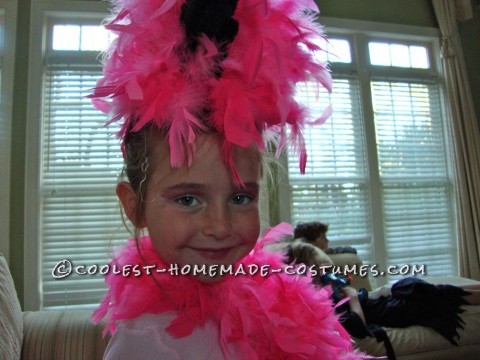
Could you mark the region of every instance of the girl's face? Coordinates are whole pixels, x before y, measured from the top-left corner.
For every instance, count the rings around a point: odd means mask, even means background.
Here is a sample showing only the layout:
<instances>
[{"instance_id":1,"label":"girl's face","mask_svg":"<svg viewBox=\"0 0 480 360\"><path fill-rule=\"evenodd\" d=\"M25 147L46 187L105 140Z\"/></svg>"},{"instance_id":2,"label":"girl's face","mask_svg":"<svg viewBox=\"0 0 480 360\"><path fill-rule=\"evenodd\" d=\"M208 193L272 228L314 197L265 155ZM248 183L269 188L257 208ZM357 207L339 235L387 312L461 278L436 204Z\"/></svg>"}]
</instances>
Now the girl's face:
<instances>
[{"instance_id":1,"label":"girl's face","mask_svg":"<svg viewBox=\"0 0 480 360\"><path fill-rule=\"evenodd\" d=\"M215 135L203 135L197 140L195 154L190 167L171 168L168 148L165 141L158 141L153 150L150 163L153 168L152 175L148 182L142 225L146 226L154 247L162 259L170 264L187 265L230 265L235 263L251 251L257 240L260 231L258 201L261 172L260 156L257 150L237 148L234 151L234 160L238 174L244 186L235 183L221 156L220 143ZM201 281L214 281L219 278L211 278L200 276Z\"/></svg>"}]
</instances>

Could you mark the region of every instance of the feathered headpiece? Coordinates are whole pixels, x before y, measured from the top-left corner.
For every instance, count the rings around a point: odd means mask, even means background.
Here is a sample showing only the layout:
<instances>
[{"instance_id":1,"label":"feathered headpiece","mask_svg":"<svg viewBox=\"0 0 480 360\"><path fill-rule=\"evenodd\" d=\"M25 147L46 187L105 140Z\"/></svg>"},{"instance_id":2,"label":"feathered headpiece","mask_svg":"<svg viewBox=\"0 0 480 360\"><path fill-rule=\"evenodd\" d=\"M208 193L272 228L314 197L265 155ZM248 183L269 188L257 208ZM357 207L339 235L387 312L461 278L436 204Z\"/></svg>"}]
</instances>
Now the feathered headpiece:
<instances>
[{"instance_id":1,"label":"feathered headpiece","mask_svg":"<svg viewBox=\"0 0 480 360\"><path fill-rule=\"evenodd\" d=\"M202 132L213 132L221 134L224 140L224 157L234 170L230 151L233 144L244 148L256 143L263 150L267 141L274 140L278 153L289 143L300 156L300 169L305 172L306 154L302 130L305 125L322 123L330 116L328 108L319 119L310 119L308 111L294 99L295 87L297 82L314 81L331 91L331 78L325 64L315 59L314 52L320 50L317 39L323 36L320 25L314 20L318 9L313 0L113 0L116 5L116 17L105 27L118 35L109 49L104 66L104 76L98 83L91 97L95 106L112 117L110 122L121 122L120 136L124 145L129 133L137 131L150 124L166 131L170 147L172 168L191 162L196 135Z\"/></svg>"}]
</instances>

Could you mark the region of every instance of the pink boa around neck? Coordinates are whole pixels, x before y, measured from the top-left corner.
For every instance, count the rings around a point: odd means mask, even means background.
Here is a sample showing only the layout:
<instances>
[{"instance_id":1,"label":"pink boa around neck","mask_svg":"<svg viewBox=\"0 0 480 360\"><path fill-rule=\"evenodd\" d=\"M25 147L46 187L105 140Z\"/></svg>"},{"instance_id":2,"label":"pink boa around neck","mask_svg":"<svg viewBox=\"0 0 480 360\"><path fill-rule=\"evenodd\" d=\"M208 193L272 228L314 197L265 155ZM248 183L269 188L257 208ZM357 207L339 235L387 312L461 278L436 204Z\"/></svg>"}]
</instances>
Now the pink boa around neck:
<instances>
[{"instance_id":1,"label":"pink boa around neck","mask_svg":"<svg viewBox=\"0 0 480 360\"><path fill-rule=\"evenodd\" d=\"M108 315L108 324L104 332L115 332L117 321L135 318L145 313L158 314L173 310L178 315L165 330L172 336L178 338L189 336L195 327L204 325L208 319L219 325L221 346L226 354L230 344L240 350L244 359L358 359L362 356L353 350L350 337L337 320L330 297L332 291L328 288L314 288L307 277L288 275L283 272L275 272L263 277L260 273L236 276L228 275L217 283L203 283L190 276L178 276L153 271L151 276L146 274L125 276L110 273L105 277L110 289L92 318L96 324ZM157 255L148 237L143 237L137 243L131 239L111 263L119 268L128 265L153 265L158 269L170 268ZM253 251L235 266L266 265L273 269L283 269L281 254L274 254L263 249L264 245L289 231L289 226L283 224L269 230L257 244Z\"/></svg>"}]
</instances>

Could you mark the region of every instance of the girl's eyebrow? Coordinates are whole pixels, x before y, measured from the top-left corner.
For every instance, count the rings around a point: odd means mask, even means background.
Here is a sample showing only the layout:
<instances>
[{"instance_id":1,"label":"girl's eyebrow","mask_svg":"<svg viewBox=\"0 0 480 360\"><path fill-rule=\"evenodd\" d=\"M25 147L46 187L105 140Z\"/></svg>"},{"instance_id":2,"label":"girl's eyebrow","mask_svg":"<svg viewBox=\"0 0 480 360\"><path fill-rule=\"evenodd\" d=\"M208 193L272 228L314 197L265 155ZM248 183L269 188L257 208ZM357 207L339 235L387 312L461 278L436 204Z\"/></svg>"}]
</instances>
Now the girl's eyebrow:
<instances>
[{"instance_id":1,"label":"girl's eyebrow","mask_svg":"<svg viewBox=\"0 0 480 360\"><path fill-rule=\"evenodd\" d=\"M202 184L196 183L179 183L168 187L164 190L167 191L186 190L204 190L208 187L207 186Z\"/></svg>"},{"instance_id":2,"label":"girl's eyebrow","mask_svg":"<svg viewBox=\"0 0 480 360\"><path fill-rule=\"evenodd\" d=\"M193 190L202 191L206 190L209 186L204 184L183 182L184 183L173 184L175 185L170 186L164 190L168 192L172 191L185 190ZM237 191L246 191L244 190L253 191L259 191L259 184L256 182L246 182L248 183L243 183L243 186L235 186L234 190Z\"/></svg>"},{"instance_id":3,"label":"girl's eyebrow","mask_svg":"<svg viewBox=\"0 0 480 360\"><path fill-rule=\"evenodd\" d=\"M243 187L242 185L238 186L235 187L236 191L242 191L246 190L251 191L259 191L259 184L256 182L246 182L248 183L243 183Z\"/></svg>"}]
</instances>

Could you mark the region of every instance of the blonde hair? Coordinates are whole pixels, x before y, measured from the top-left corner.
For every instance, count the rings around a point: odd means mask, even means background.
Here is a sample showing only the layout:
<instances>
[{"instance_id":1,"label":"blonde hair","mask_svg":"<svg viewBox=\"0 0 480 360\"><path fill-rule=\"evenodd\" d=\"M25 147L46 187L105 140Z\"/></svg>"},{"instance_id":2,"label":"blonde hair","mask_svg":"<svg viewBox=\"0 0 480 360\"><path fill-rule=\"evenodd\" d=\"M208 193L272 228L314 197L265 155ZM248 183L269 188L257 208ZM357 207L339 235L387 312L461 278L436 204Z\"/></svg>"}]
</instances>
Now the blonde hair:
<instances>
[{"instance_id":1,"label":"blonde hair","mask_svg":"<svg viewBox=\"0 0 480 360\"><path fill-rule=\"evenodd\" d=\"M319 266L327 264L333 264L333 262L327 254L317 247L301 240L296 240L289 245L287 251L287 258L289 263L302 263L309 266Z\"/></svg>"}]
</instances>

